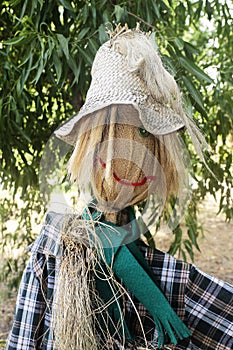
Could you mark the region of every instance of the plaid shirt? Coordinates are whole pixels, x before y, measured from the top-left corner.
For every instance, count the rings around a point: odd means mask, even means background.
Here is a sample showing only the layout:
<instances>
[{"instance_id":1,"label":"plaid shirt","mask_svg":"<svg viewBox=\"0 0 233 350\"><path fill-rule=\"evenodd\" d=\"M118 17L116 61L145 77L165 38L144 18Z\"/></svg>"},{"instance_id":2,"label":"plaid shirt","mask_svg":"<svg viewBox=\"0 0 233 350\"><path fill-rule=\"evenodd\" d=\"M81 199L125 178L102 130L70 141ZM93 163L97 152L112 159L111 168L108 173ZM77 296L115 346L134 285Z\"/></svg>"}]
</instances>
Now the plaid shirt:
<instances>
[{"instance_id":1,"label":"plaid shirt","mask_svg":"<svg viewBox=\"0 0 233 350\"><path fill-rule=\"evenodd\" d=\"M155 275L160 286L172 307L191 330L192 336L188 339L181 341L176 345L169 345L168 349L228 350L233 349L233 287L200 271L193 265L178 260L158 250L142 245L140 248ZM23 275L17 299L15 315L12 328L7 341L6 350L31 350L38 349L55 350L55 345L53 331L51 325L51 310L53 306L53 296L56 289L57 277L62 256L61 226L63 221L63 215L49 212L41 233L35 242L29 248L32 253ZM152 318L143 305L132 296L133 300L141 319L151 349L156 349L156 332ZM125 300L126 319L136 339L142 338L142 330L135 310L130 300Z\"/></svg>"}]
</instances>

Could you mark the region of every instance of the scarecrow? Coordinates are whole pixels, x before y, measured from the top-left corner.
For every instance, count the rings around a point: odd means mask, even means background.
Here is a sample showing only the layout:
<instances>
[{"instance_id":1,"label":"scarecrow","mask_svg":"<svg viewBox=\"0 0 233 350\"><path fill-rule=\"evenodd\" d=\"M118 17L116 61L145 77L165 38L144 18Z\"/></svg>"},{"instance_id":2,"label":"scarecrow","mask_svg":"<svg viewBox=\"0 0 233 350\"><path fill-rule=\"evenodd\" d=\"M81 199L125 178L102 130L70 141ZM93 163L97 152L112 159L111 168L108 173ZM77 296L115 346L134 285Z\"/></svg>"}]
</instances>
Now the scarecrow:
<instances>
[{"instance_id":1,"label":"scarecrow","mask_svg":"<svg viewBox=\"0 0 233 350\"><path fill-rule=\"evenodd\" d=\"M135 213L142 202L148 204L150 198L155 198L152 210L160 216L172 195L186 198L187 170L185 148L179 134L183 129L188 132L198 154L203 161L202 148L206 146L204 138L194 123L185 113L180 92L173 78L164 68L157 51L148 36L137 28L133 30L118 26L110 36L110 40L101 46L96 55L92 69L92 81L84 104L79 113L55 132L56 136L75 147L68 165L71 181L77 181L80 192L90 191L92 198L80 214L69 214L48 213L41 234L29 248L32 254L23 275L17 301L14 322L8 338L6 349L83 350L114 349L176 349L229 350L233 348L233 287L198 270L194 265L180 261L148 245L145 239L149 234L145 224L140 223Z\"/></svg>"}]
</instances>

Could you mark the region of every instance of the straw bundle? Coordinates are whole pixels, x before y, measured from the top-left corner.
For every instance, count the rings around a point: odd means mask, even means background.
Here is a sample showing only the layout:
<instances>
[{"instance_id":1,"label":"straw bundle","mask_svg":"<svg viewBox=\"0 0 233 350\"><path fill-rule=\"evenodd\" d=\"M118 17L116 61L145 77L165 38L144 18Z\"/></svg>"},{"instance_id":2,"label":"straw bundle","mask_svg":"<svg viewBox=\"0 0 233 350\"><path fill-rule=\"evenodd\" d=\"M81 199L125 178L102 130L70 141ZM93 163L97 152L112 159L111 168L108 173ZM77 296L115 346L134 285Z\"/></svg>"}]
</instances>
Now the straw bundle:
<instances>
[{"instance_id":1,"label":"straw bundle","mask_svg":"<svg viewBox=\"0 0 233 350\"><path fill-rule=\"evenodd\" d=\"M104 260L104 256L101 255L101 248L97 237L95 237L94 222L87 221L74 217L65 224L62 237L64 245L64 252L59 270L57 288L55 295L54 306L52 312L52 326L54 330L55 344L57 350L114 350L119 349L123 350L132 349L137 349L134 345L130 346L125 344L125 340L121 338L120 343L117 342L118 334L120 325L114 325L111 321L110 317L107 312L107 307L99 297L95 287L95 275L100 273L96 268L99 260ZM101 270L101 278L108 280L110 286L113 282L117 289L116 294L110 302L111 303L123 296L129 297L127 292L114 278L111 268L106 265L107 273ZM114 339L106 327L105 331L101 331L100 319L108 321L114 328L115 335ZM91 234L93 238L90 243L89 238Z\"/></svg>"}]
</instances>

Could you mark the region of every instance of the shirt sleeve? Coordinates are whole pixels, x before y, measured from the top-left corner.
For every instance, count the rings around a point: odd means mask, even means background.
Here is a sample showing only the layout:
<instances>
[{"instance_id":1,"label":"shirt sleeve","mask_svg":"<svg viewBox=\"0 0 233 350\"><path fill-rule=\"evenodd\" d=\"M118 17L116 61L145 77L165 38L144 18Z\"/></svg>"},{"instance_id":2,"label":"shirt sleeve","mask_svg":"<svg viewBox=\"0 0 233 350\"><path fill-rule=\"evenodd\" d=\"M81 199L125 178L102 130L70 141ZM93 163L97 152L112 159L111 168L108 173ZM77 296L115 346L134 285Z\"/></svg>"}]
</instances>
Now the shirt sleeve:
<instances>
[{"instance_id":1,"label":"shirt sleeve","mask_svg":"<svg viewBox=\"0 0 233 350\"><path fill-rule=\"evenodd\" d=\"M39 271L43 271L45 257L41 254L32 254L25 269L22 277L17 299L16 303L15 314L12 327L8 337L7 344L5 350L11 350L15 349L22 350L32 350L39 349L43 331L44 317L45 307L46 303L43 294Z\"/></svg>"},{"instance_id":2,"label":"shirt sleeve","mask_svg":"<svg viewBox=\"0 0 233 350\"><path fill-rule=\"evenodd\" d=\"M193 265L190 272L189 280L186 287L185 296L185 302L186 314L189 327L192 333L191 341L194 349L214 350L218 349L225 350L233 349L233 286L205 273L201 271Z\"/></svg>"},{"instance_id":3,"label":"shirt sleeve","mask_svg":"<svg viewBox=\"0 0 233 350\"><path fill-rule=\"evenodd\" d=\"M61 229L64 218L62 214L51 212L47 215L40 234L32 245L27 249L31 252L31 256L24 271L21 282L16 303L15 314L12 327L8 337L7 344L5 350L30 350L49 349L51 350L55 348L53 336L53 331L51 325L51 312L56 282L56 274L58 270L62 254L61 233Z\"/></svg>"}]
</instances>

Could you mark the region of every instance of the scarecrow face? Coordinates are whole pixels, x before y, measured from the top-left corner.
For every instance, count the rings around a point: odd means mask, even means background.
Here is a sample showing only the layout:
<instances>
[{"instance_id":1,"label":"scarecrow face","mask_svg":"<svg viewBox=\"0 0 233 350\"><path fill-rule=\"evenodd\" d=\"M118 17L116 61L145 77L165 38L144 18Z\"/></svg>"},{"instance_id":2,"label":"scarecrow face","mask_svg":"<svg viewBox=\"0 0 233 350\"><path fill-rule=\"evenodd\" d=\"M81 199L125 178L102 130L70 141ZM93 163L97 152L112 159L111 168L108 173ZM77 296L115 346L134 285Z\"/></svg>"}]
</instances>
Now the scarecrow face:
<instances>
[{"instance_id":1,"label":"scarecrow face","mask_svg":"<svg viewBox=\"0 0 233 350\"><path fill-rule=\"evenodd\" d=\"M118 210L137 203L147 198L149 192L153 191L156 183L155 168L156 161L154 156L155 152L156 140L154 136L145 130L138 119L136 110L132 116L132 108L130 108L131 114L128 118L134 125L115 123L107 125L102 142L98 144L94 159L94 169L92 179L92 185L94 193L99 202L109 209Z\"/></svg>"}]
</instances>

